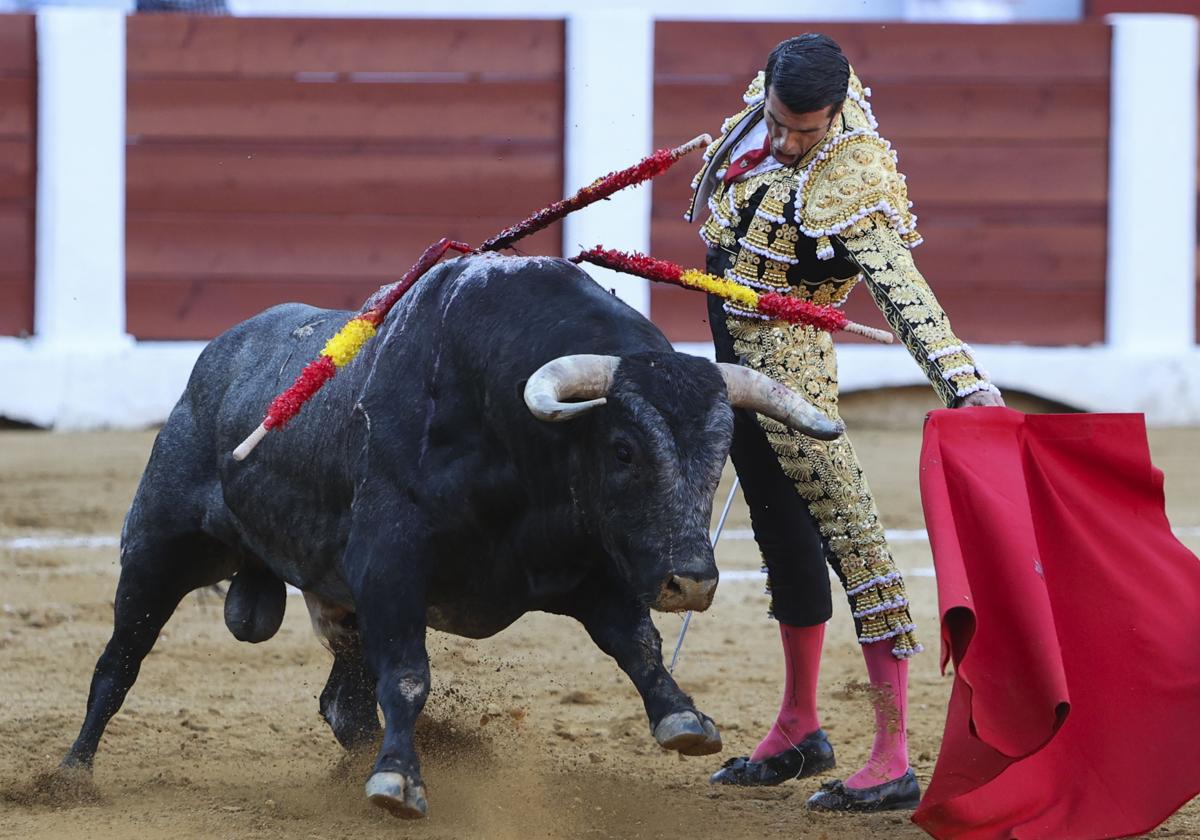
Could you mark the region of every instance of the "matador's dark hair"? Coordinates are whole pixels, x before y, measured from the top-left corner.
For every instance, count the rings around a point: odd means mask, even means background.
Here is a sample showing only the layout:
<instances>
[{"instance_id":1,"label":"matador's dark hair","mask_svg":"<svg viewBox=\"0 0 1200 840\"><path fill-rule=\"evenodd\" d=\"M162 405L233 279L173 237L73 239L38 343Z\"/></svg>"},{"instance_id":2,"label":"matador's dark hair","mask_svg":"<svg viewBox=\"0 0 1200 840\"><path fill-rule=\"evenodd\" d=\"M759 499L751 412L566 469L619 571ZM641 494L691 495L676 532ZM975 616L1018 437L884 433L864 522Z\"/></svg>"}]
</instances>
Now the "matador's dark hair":
<instances>
[{"instance_id":1,"label":"matador's dark hair","mask_svg":"<svg viewBox=\"0 0 1200 840\"><path fill-rule=\"evenodd\" d=\"M850 71L849 63L838 44L827 36L815 33L807 33L784 40L772 50L765 67L765 84L788 109L796 113L807 113L833 106L835 111L841 106L847 94Z\"/></svg>"}]
</instances>

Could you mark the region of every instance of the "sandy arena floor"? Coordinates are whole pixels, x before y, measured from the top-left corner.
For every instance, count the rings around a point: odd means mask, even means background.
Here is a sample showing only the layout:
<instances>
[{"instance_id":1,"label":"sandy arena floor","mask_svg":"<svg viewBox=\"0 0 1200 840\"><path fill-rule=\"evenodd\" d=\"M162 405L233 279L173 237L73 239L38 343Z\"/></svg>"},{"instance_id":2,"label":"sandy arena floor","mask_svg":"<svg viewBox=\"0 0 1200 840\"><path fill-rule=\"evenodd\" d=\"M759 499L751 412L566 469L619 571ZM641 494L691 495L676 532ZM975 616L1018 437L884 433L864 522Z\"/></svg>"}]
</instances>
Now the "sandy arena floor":
<instances>
[{"instance_id":1,"label":"sandy arena floor","mask_svg":"<svg viewBox=\"0 0 1200 840\"><path fill-rule=\"evenodd\" d=\"M695 617L676 676L723 731L725 754L685 760L657 748L649 734L640 702L626 679L571 620L532 614L493 639L475 642L430 631L434 689L419 732L430 802L429 820L403 823L368 805L361 794L371 757L345 757L318 714L316 698L328 673L329 656L313 637L303 603L293 597L282 630L260 647L240 644L226 631L217 594L189 595L168 625L101 746L95 769L96 799L65 804L35 778L54 767L79 729L92 668L111 630L111 605L116 579L116 537L155 432L72 434L0 431L0 838L320 838L378 836L433 838L791 838L924 837L903 813L861 817L811 815L801 806L820 778L755 791L710 787L706 778L726 757L746 753L773 718L783 675L775 625L767 619L761 578L724 580L712 611ZM923 528L915 480L924 397L903 394L884 403L879 397L847 398L845 412L889 529ZM926 783L937 755L950 682L937 673L936 597L928 544L913 539L894 543L929 651L912 665L910 735L914 768ZM822 677L823 718L845 771L860 766L870 745L870 709L861 688L865 675L843 602L830 627ZM1154 461L1165 470L1169 514L1195 552L1200 542L1200 428L1152 431ZM717 556L723 572L758 568L740 498ZM1200 837L1200 800L1194 800L1150 837ZM17 539L66 535L94 536L94 543L35 549ZM681 624L677 616L659 616L668 654Z\"/></svg>"}]
</instances>

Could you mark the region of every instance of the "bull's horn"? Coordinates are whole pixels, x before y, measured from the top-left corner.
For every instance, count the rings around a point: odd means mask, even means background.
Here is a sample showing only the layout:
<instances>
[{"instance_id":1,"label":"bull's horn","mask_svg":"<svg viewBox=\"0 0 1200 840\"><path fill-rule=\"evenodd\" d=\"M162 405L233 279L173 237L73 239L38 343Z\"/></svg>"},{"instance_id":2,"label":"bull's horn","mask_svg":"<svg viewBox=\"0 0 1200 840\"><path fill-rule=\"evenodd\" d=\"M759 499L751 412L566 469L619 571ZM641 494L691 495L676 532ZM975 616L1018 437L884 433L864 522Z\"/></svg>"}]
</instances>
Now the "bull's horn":
<instances>
[{"instance_id":1,"label":"bull's horn","mask_svg":"<svg viewBox=\"0 0 1200 840\"><path fill-rule=\"evenodd\" d=\"M821 440L833 440L844 432L844 424L840 421L833 421L798 394L772 378L746 367L728 363L717 363L726 384L730 402L734 407L750 409L773 419L796 431Z\"/></svg>"},{"instance_id":2,"label":"bull's horn","mask_svg":"<svg viewBox=\"0 0 1200 840\"><path fill-rule=\"evenodd\" d=\"M555 358L541 366L529 379L524 390L524 399L531 413L541 421L558 422L573 419L606 403L605 396L612 384L614 373L620 361L618 356L578 354ZM565 402L572 398L583 398L582 402Z\"/></svg>"}]
</instances>

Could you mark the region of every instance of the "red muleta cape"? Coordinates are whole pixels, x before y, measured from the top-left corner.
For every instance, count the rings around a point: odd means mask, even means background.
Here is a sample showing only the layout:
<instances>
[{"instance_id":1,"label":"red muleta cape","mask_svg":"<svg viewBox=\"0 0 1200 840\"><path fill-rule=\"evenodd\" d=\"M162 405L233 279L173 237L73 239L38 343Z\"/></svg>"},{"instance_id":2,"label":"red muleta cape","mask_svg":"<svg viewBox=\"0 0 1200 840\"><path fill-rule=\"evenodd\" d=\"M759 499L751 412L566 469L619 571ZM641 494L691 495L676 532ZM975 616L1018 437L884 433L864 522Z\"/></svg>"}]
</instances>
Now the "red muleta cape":
<instances>
[{"instance_id":1,"label":"red muleta cape","mask_svg":"<svg viewBox=\"0 0 1200 840\"><path fill-rule=\"evenodd\" d=\"M1020 838L1024 840L1120 837L1148 831L1200 792L1200 561L1173 536L1165 514L1161 472L1152 465L1141 415L1025 415L1005 408L973 408L932 412L926 424L919 483L937 571L943 666L954 661L954 680L944 738L932 780L913 821L936 838Z\"/></svg>"}]
</instances>

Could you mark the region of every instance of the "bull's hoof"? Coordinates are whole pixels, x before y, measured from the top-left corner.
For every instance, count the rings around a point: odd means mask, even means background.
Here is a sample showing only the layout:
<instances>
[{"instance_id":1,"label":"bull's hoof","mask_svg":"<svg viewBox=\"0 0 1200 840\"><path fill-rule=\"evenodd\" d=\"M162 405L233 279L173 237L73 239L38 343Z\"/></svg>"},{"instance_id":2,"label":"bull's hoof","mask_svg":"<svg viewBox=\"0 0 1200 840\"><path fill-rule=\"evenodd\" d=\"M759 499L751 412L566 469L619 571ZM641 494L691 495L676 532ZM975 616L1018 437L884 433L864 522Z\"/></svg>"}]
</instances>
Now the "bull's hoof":
<instances>
[{"instance_id":1,"label":"bull's hoof","mask_svg":"<svg viewBox=\"0 0 1200 840\"><path fill-rule=\"evenodd\" d=\"M53 770L36 775L28 789L17 792L18 797L34 803L60 807L98 802L102 797L92 778L91 768L89 764L76 763L72 764L65 761Z\"/></svg>"},{"instance_id":2,"label":"bull's hoof","mask_svg":"<svg viewBox=\"0 0 1200 840\"><path fill-rule=\"evenodd\" d=\"M370 802L389 811L392 815L407 819L415 819L424 818L427 814L427 803L423 785L415 783L400 773L380 771L373 774L368 780L365 787L366 796Z\"/></svg>"},{"instance_id":3,"label":"bull's hoof","mask_svg":"<svg viewBox=\"0 0 1200 840\"><path fill-rule=\"evenodd\" d=\"M660 721L654 730L654 737L662 748L676 751L687 756L700 756L713 754L721 751L722 743L720 735L713 721L706 716L695 712L685 711L671 714Z\"/></svg>"}]
</instances>

